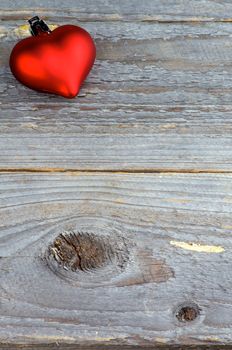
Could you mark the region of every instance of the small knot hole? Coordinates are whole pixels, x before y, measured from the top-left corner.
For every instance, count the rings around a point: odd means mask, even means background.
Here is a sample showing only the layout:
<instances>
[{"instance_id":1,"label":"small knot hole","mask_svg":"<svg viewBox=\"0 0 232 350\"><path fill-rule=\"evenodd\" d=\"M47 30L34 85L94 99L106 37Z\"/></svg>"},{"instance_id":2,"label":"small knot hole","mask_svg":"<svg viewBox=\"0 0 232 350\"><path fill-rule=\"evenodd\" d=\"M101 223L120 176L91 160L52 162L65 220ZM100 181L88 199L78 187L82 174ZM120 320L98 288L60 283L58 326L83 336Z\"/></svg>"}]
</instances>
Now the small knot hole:
<instances>
[{"instance_id":1,"label":"small knot hole","mask_svg":"<svg viewBox=\"0 0 232 350\"><path fill-rule=\"evenodd\" d=\"M198 317L200 313L200 309L199 309L198 305L194 304L191 304L187 305L183 305L179 307L176 313L176 318L181 322L189 322L193 321Z\"/></svg>"}]
</instances>

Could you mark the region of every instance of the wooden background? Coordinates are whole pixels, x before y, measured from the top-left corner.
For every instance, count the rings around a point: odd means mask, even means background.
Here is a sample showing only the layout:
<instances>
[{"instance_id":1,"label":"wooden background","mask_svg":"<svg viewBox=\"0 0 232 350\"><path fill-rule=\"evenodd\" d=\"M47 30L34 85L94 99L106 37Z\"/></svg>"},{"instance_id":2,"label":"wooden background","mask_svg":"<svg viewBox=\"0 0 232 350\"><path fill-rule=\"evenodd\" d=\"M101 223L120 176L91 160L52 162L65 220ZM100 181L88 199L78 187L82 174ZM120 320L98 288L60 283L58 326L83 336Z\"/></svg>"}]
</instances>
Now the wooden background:
<instances>
[{"instance_id":1,"label":"wooden background","mask_svg":"<svg viewBox=\"0 0 232 350\"><path fill-rule=\"evenodd\" d=\"M28 349L125 348L188 348L191 344L195 349L232 347L232 264L231 259L232 239L232 123L232 1L208 0L197 1L119 0L40 1L37 9L33 1L25 0L16 1L2 0L0 7L0 282L0 348L13 349L17 346ZM32 91L19 84L11 74L8 64L9 55L15 43L28 35L27 19L39 14L50 26L71 23L81 25L93 35L97 48L97 61L77 98L71 100ZM91 235L93 248L99 240L104 243L101 248L112 252L105 266L73 271L58 263L51 252L53 242L63 232L83 232ZM190 306L200 312L193 321L182 321L177 317L181 308Z\"/></svg>"}]
</instances>

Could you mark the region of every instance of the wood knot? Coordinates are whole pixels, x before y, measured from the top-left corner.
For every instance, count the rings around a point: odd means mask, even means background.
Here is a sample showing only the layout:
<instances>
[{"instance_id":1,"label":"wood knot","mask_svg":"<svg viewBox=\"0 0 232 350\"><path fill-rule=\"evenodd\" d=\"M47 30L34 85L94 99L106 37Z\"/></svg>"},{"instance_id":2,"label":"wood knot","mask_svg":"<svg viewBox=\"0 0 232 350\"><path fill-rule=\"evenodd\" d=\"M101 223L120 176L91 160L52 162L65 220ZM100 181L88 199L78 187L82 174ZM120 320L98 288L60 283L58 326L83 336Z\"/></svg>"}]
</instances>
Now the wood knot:
<instances>
[{"instance_id":1,"label":"wood knot","mask_svg":"<svg viewBox=\"0 0 232 350\"><path fill-rule=\"evenodd\" d=\"M189 304L180 305L176 313L176 315L177 319L181 322L189 322L193 321L198 317L200 313L200 309L197 304L193 303L189 303Z\"/></svg>"},{"instance_id":2,"label":"wood knot","mask_svg":"<svg viewBox=\"0 0 232 350\"><path fill-rule=\"evenodd\" d=\"M76 272L81 271L85 272L101 268L112 263L116 263L122 270L128 259L128 253L127 249L121 249L119 244L109 237L107 236L97 236L93 233L75 232L66 232L59 234L52 244L48 247L48 255L49 259L53 258L59 266L67 270Z\"/></svg>"}]
</instances>

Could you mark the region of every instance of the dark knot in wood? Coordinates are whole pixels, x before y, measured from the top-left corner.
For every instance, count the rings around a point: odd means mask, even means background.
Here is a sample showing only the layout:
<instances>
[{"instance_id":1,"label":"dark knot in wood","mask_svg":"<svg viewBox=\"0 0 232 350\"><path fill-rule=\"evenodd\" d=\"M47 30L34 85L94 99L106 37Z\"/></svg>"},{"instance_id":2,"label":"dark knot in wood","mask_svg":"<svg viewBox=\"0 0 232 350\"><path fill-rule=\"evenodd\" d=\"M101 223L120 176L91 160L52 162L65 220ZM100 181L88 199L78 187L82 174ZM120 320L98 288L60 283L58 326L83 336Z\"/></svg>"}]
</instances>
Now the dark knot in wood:
<instances>
[{"instance_id":1,"label":"dark knot in wood","mask_svg":"<svg viewBox=\"0 0 232 350\"><path fill-rule=\"evenodd\" d=\"M178 311L177 309L176 315L177 319L181 322L189 322L193 321L198 317L200 313L200 309L197 304L193 303L190 303L188 306L187 304L179 306Z\"/></svg>"},{"instance_id":2,"label":"dark knot in wood","mask_svg":"<svg viewBox=\"0 0 232 350\"><path fill-rule=\"evenodd\" d=\"M48 253L50 257L52 256L60 266L67 270L76 271L88 271L103 267L112 262L116 263L121 268L123 268L128 259L128 252L125 245L123 250L118 246L116 242L112 242L109 236L97 236L93 233L71 232L65 232L58 235L54 242L49 246Z\"/></svg>"}]
</instances>

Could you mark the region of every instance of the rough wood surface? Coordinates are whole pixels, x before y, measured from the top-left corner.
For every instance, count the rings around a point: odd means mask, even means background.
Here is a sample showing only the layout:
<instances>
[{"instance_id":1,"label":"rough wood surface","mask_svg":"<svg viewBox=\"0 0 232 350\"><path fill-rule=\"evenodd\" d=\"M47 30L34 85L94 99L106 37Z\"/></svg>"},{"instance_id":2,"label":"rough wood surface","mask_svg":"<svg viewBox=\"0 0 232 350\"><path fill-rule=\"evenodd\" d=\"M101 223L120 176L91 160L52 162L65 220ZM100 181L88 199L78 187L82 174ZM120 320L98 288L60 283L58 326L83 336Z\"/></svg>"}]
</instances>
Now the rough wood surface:
<instances>
[{"instance_id":1,"label":"rough wood surface","mask_svg":"<svg viewBox=\"0 0 232 350\"><path fill-rule=\"evenodd\" d=\"M157 174L152 175L98 174L9 174L5 173L0 176L1 223L0 242L0 269L1 301L0 338L2 342L34 344L41 343L75 343L79 345L104 345L145 346L166 345L169 350L171 344L225 344L232 343L231 330L232 322L231 265L231 227L232 175L180 175ZM80 232L92 234L106 243L106 247L99 248L98 253L111 246L111 258L104 266L73 271L58 264L53 256L48 257L47 249L62 232ZM176 315L180 306L193 304L199 307L200 313L194 321L179 322ZM128 257L125 264L120 264L122 254ZM112 251L119 252L116 258L112 257ZM83 241L78 243L83 247Z\"/></svg>"},{"instance_id":2,"label":"rough wood surface","mask_svg":"<svg viewBox=\"0 0 232 350\"><path fill-rule=\"evenodd\" d=\"M230 23L186 23L160 23L96 21L80 22L95 37L98 51L96 64L78 98L68 101L62 98L31 91L18 83L10 73L8 65L9 53L15 42L28 34L23 25L25 20L14 21L12 17L2 22L0 47L2 53L0 67L1 110L0 139L0 169L39 169L47 168L87 170L168 171L231 171L232 157L231 118L232 75L231 62L232 53L231 40L232 28ZM62 14L58 12L60 17L50 15L48 23L66 24L68 19L62 19ZM68 14L70 23L76 23L76 16Z\"/></svg>"},{"instance_id":3,"label":"rough wood surface","mask_svg":"<svg viewBox=\"0 0 232 350\"><path fill-rule=\"evenodd\" d=\"M178 0L167 0L163 1L157 0L142 0L144 1L134 0L131 1L127 0L99 0L95 1L91 0L79 0L78 3L74 0L69 0L65 2L61 0L41 0L35 4L34 0L14 0L14 3L7 0L1 0L1 7L4 11L3 16L6 18L11 17L18 18L18 10L21 9L20 16L31 16L31 12L39 11L45 15L57 15L62 17L75 15L78 18L110 19L117 21L126 20L161 21L199 21L216 21L231 20L232 6L230 0L190 0L186 1Z\"/></svg>"},{"instance_id":4,"label":"rough wood surface","mask_svg":"<svg viewBox=\"0 0 232 350\"><path fill-rule=\"evenodd\" d=\"M0 11L0 272L0 348L5 349L111 349L219 349L232 347L231 237L232 221L232 125L232 69L231 64L232 2L224 0L153 1L89 0L42 0L35 5L32 0L1 0ZM26 20L37 14L46 19L48 25L78 24L87 29L94 37L97 47L97 61L78 98L71 100L32 91L17 83L11 74L8 65L9 54L16 41L29 35Z\"/></svg>"}]
</instances>

